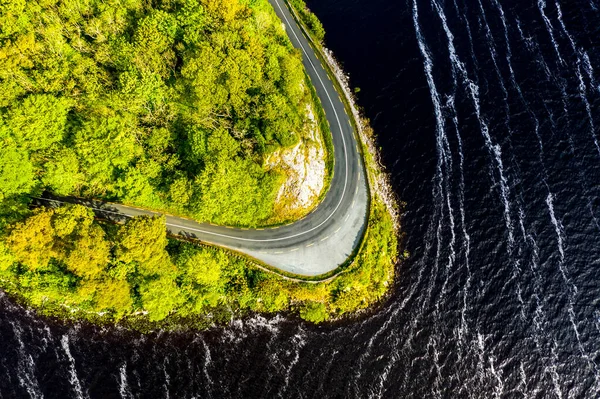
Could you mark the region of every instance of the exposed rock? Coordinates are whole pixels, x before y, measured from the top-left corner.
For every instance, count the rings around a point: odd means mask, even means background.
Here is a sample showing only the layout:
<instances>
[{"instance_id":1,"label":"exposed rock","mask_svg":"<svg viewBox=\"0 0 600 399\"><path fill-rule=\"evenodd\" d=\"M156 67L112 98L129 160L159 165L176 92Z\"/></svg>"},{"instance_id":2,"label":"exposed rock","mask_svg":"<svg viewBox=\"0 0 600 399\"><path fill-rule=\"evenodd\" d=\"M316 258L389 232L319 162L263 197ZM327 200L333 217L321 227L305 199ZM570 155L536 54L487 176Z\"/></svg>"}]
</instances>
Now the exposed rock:
<instances>
[{"instance_id":1,"label":"exposed rock","mask_svg":"<svg viewBox=\"0 0 600 399\"><path fill-rule=\"evenodd\" d=\"M286 178L278 193L275 205L275 210L278 218L283 220L288 218L300 216L310 210L315 206L324 187L326 174L326 152L322 135L319 129L311 106L307 104L307 122L305 130L301 135L299 143L293 147L279 150L270 155L266 161L267 169L282 171Z\"/></svg>"}]
</instances>

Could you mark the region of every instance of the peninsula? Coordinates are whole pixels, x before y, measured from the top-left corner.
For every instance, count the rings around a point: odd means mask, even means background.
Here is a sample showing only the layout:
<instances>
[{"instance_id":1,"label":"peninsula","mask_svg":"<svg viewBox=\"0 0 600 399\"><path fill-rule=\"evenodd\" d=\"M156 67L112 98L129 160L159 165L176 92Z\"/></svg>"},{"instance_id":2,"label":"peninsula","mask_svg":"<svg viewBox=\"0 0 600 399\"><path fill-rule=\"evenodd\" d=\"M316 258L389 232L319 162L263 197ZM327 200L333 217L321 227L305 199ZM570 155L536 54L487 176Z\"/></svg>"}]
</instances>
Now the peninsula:
<instances>
[{"instance_id":1,"label":"peninsula","mask_svg":"<svg viewBox=\"0 0 600 399\"><path fill-rule=\"evenodd\" d=\"M361 141L355 130L363 126L321 50L322 27L301 1L294 1L295 10L280 0L246 2L238 1L186 0L160 3L153 7L132 1L124 8L108 3L82 5L76 0L45 9L22 4L20 10L2 13L8 28L2 50L7 60L4 76L22 76L3 99L0 138L7 151L0 162L0 193L3 240L0 246L0 286L43 312L104 322L123 321L135 326L148 322L154 326L195 322L200 327L245 311L271 312L295 308L307 320L318 322L363 308L380 299L391 282L397 251L395 224L379 171L364 129ZM296 186L313 184L300 205L278 205ZM328 165L320 181L289 166L293 164ZM61 62L87 69L64 72ZM64 56L35 60L48 52ZM72 30L54 31L60 22Z\"/></svg>"}]
</instances>

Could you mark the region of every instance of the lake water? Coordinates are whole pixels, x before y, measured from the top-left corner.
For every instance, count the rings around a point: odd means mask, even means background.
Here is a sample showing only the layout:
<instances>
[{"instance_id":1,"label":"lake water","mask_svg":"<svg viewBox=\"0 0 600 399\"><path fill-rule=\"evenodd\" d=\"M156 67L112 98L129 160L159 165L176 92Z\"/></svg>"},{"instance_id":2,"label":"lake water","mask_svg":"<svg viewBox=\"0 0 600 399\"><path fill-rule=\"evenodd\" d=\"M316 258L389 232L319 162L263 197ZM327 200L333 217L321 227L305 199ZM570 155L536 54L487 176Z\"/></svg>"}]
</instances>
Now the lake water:
<instances>
[{"instance_id":1,"label":"lake water","mask_svg":"<svg viewBox=\"0 0 600 399\"><path fill-rule=\"evenodd\" d=\"M406 204L403 220L404 244L413 256L397 267L398 281L391 298L376 311L358 321L317 327L282 316L267 318L257 316L203 333L143 335L83 325L68 327L35 317L0 294L0 398L40 397L51 398L169 397L173 398L270 397L535 398L597 398L600 394L600 1L596 0L309 0L309 5L322 21L328 33L327 43L350 75L353 86L360 86L359 102L375 128L395 191Z\"/></svg>"}]
</instances>

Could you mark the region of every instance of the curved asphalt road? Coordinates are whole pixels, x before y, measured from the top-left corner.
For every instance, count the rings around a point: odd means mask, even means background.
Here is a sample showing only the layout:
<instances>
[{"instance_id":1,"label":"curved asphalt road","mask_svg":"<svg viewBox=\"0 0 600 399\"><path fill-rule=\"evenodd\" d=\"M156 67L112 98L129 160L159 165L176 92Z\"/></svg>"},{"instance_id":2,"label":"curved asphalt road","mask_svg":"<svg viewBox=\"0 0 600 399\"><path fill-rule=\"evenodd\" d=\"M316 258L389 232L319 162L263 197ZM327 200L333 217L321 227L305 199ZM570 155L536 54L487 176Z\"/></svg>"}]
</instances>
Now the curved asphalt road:
<instances>
[{"instance_id":1,"label":"curved asphalt road","mask_svg":"<svg viewBox=\"0 0 600 399\"><path fill-rule=\"evenodd\" d=\"M366 227L369 195L361 157L352 125L338 93L306 37L291 15L283 0L269 0L284 25L293 45L302 52L304 66L319 96L332 132L335 162L330 189L321 204L305 218L286 226L261 229L237 229L200 223L187 219L167 215L167 229L174 234L195 237L205 242L227 247L251 256L279 269L300 275L313 276L323 274L333 270L345 262L359 244L362 233ZM110 219L155 214L149 211L117 204L109 204L93 201L68 199L69 202L77 201L94 209L96 213Z\"/></svg>"}]
</instances>

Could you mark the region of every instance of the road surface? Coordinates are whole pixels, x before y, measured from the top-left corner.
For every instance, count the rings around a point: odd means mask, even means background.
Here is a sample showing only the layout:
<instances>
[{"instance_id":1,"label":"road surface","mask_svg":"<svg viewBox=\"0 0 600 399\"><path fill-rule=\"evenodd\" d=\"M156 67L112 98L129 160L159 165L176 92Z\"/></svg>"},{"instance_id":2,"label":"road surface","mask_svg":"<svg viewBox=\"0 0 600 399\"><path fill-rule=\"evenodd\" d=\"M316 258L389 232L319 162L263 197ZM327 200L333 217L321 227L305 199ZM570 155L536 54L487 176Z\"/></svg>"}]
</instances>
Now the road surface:
<instances>
[{"instance_id":1,"label":"road surface","mask_svg":"<svg viewBox=\"0 0 600 399\"><path fill-rule=\"evenodd\" d=\"M350 119L346 112L341 98L302 30L294 20L283 0L269 0L284 25L292 44L302 52L304 66L322 103L332 134L335 161L334 172L329 191L320 205L306 217L290 225L273 228L257 229L238 229L201 223L180 217L167 216L167 229L173 234L194 237L208 243L226 247L249 255L279 269L299 275L314 276L330 272L345 262L359 244L367 222L369 195L361 156ZM98 215L114 220L133 216L159 214L123 205L87 200L69 199L65 201L82 203L94 209Z\"/></svg>"}]
</instances>

